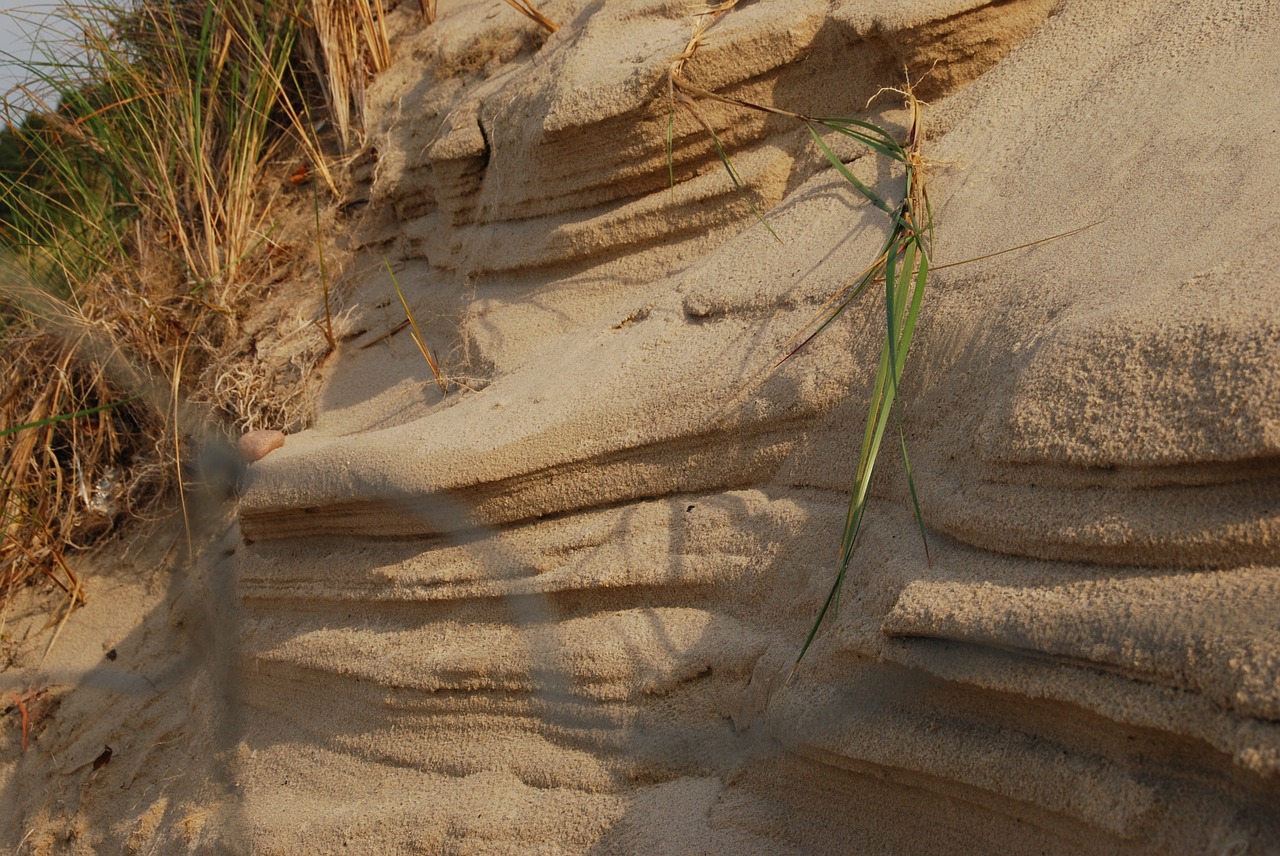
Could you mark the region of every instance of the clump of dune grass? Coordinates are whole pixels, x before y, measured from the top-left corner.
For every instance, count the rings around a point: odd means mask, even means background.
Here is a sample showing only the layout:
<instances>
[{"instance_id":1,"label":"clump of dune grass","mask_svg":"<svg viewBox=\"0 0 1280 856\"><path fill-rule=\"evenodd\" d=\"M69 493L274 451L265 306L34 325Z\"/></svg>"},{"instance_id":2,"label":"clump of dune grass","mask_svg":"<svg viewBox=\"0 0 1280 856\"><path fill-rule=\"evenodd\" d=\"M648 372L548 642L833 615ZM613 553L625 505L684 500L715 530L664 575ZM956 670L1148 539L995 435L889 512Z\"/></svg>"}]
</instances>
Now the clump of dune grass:
<instances>
[{"instance_id":1,"label":"clump of dune grass","mask_svg":"<svg viewBox=\"0 0 1280 856\"><path fill-rule=\"evenodd\" d=\"M379 0L360 0L335 13L336 3L268 0L140 0L124 8L86 3L59 7L60 30L77 36L23 66L31 79L15 99L4 99L0 138L0 375L7 381L0 405L0 601L18 585L42 574L81 601L85 595L62 556L67 549L88 546L198 474L188 464L209 437L256 425L259 410L281 410L262 395L241 396L222 367L244 318L262 303L276 271L297 250L276 240L277 213L291 202L281 196L289 184L272 177L281 163L303 162L316 199L332 197L337 182L315 128L337 102L347 106L348 132L357 127L363 78L389 61ZM354 16L318 35L316 24L326 14ZM333 343L327 272L324 280L325 336ZM332 68L346 69L339 84L325 85ZM319 50L309 59L304 42Z\"/></svg>"},{"instance_id":2,"label":"clump of dune grass","mask_svg":"<svg viewBox=\"0 0 1280 856\"><path fill-rule=\"evenodd\" d=\"M13 212L4 241L47 280L54 275L69 289L132 254L141 240L169 253L207 300L223 306L243 278L239 269L269 230L270 198L264 198L262 171L287 139L301 148L329 179L310 125L294 105L291 61L301 25L293 5L249 2L188 3L142 3L123 13L96 7L65 7L67 22L81 33L74 55L53 52L30 69L36 79L36 118L19 123L14 116L5 117L28 152L27 163L44 175L38 185L21 176L7 185L4 201Z\"/></svg>"},{"instance_id":3,"label":"clump of dune grass","mask_svg":"<svg viewBox=\"0 0 1280 856\"><path fill-rule=\"evenodd\" d=\"M685 68L705 38L706 30L738 2L727 0L703 13L685 50L672 60L668 75L668 93L671 115L667 140L669 168L676 105L684 107L710 135L718 156L736 189L745 196L745 187L710 124L698 113L698 100L712 100L744 109L785 117L805 126L822 155L859 195L886 215L889 232L877 256L837 291L814 319L792 341L798 342L780 363L800 350L873 286L883 285L884 339L859 450L855 477L840 541L835 578L796 659L796 667L808 651L829 612L838 605L840 593L855 552L877 462L886 434L896 433L913 508L928 560L928 543L903 429L899 392L906 361L922 309L931 265L932 215L927 192L927 167L922 151L925 139L921 106L910 85L880 90L900 94L906 102L909 118L901 143L889 130L868 121L853 118L813 117L714 93L689 82ZM901 196L887 199L856 177L825 141L823 133L836 133L895 163L903 176ZM752 211L768 229L768 223L753 204Z\"/></svg>"},{"instance_id":4,"label":"clump of dune grass","mask_svg":"<svg viewBox=\"0 0 1280 856\"><path fill-rule=\"evenodd\" d=\"M363 115L364 87L370 76L386 69L392 63L383 0L310 0L310 17L302 31L301 46L317 78L322 81L327 113L334 125L341 148L346 151L359 142L362 134L359 119Z\"/></svg>"}]
</instances>

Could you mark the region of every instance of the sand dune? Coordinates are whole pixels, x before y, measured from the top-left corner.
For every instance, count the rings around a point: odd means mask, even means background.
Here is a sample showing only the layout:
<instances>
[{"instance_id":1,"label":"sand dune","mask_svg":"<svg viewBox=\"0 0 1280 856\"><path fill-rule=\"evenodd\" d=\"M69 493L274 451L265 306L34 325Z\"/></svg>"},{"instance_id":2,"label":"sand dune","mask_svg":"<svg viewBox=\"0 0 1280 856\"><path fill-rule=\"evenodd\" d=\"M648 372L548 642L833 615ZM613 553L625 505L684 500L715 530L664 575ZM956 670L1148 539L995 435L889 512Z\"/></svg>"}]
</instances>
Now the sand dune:
<instances>
[{"instance_id":1,"label":"sand dune","mask_svg":"<svg viewBox=\"0 0 1280 856\"><path fill-rule=\"evenodd\" d=\"M351 223L359 322L370 330L333 367L316 425L252 466L238 512L231 755L224 829L199 840L250 853L1280 853L1280 243L1274 163L1280 163L1280 9L1263 0L751 2L724 15L687 69L701 87L800 112L904 121L891 94L867 100L910 69L927 106L939 266L1098 223L1077 235L936 272L903 386L903 415L933 561L926 562L900 463L889 450L839 608L789 681L790 668L829 589L880 342L883 308L873 295L776 371L791 336L879 250L888 224L857 198L795 124L707 102L704 109L766 213L777 240L745 208L696 122L681 113L674 127L674 189L667 188L665 71L694 26L684 2L548 0L542 7L562 28L544 41L496 3L443 3L439 23L400 40L397 61L369 93L368 209ZM382 258L391 259L449 369L474 388L440 395L404 333L361 350L396 320ZM888 192L900 179L872 157L846 150L852 171Z\"/></svg>"}]
</instances>

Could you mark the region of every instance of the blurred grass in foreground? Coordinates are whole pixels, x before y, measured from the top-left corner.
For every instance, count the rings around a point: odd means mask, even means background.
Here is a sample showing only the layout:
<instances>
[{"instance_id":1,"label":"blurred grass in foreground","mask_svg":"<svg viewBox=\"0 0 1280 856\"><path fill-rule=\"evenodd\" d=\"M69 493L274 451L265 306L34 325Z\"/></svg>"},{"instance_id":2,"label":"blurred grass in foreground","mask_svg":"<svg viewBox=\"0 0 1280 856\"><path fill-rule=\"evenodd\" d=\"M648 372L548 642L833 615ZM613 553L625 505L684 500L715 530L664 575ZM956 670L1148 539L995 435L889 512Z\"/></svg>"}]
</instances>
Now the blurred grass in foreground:
<instances>
[{"instance_id":1,"label":"blurred grass in foreground","mask_svg":"<svg viewBox=\"0 0 1280 856\"><path fill-rule=\"evenodd\" d=\"M65 549L91 545L128 515L143 513L183 477L181 464L219 424L247 424L254 418L217 369L244 316L266 297L268 274L279 262L275 218L288 203L267 167L284 159L306 164L306 173L331 194L337 181L317 128L325 118L335 126L326 148L340 150L359 142L361 96L367 76L390 63L381 0L178 0L139 0L125 7L76 2L57 7L51 31L76 34L64 44L44 44L41 55L20 64L30 81L0 102L0 378L0 604L22 583L42 573L63 589L68 609L85 596L62 556Z\"/></svg>"}]
</instances>

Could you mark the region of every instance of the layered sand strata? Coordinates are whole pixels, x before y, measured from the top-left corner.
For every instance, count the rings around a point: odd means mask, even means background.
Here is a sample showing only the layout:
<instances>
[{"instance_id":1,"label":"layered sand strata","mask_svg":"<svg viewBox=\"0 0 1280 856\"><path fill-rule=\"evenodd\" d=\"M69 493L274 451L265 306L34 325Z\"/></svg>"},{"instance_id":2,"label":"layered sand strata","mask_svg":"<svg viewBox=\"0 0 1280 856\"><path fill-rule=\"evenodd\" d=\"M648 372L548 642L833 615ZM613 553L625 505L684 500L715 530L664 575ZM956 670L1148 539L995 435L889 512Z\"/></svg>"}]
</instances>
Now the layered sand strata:
<instances>
[{"instance_id":1,"label":"layered sand strata","mask_svg":"<svg viewBox=\"0 0 1280 856\"><path fill-rule=\"evenodd\" d=\"M787 673L829 587L883 317L874 297L776 371L790 336L880 248L886 223L851 194L795 126L705 105L780 241L752 221L695 122L682 114L674 129L675 190L667 189L665 70L692 27L683 3L544 3L562 29L531 49L494 4L449 4L437 25L401 44L399 61L372 93L368 212L352 227L370 271L359 287L371 340L396 322L377 265L388 255L420 312L448 314L429 328L474 391L436 392L405 335L343 355L316 426L252 467L237 558L241 697L239 845L257 852L797 852L1265 852L1280 845L1280 351L1275 200L1280 13L1267 2L938 2L749 3L725 15L687 70L705 88L817 115L862 115L868 98L910 68L931 102L938 264L972 258L1095 222L1084 234L936 273L904 389L904 419L933 556L927 564L895 461L884 466L839 611L789 683ZM888 193L898 180L884 165L850 151L852 170ZM899 119L882 98L873 117Z\"/></svg>"}]
</instances>

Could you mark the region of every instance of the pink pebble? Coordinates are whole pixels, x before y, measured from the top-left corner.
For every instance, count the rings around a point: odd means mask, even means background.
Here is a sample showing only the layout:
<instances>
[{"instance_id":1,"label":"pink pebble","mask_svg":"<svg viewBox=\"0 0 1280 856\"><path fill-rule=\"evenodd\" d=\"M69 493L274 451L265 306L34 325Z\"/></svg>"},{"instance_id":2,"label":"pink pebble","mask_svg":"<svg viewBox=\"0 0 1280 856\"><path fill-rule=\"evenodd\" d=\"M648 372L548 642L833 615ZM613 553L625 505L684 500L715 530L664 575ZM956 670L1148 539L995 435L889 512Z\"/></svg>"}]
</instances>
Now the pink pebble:
<instances>
[{"instance_id":1,"label":"pink pebble","mask_svg":"<svg viewBox=\"0 0 1280 856\"><path fill-rule=\"evenodd\" d=\"M263 458L273 451L283 446L285 442L285 434L278 430L254 430L243 435L239 441L239 450L246 463L253 463Z\"/></svg>"}]
</instances>

